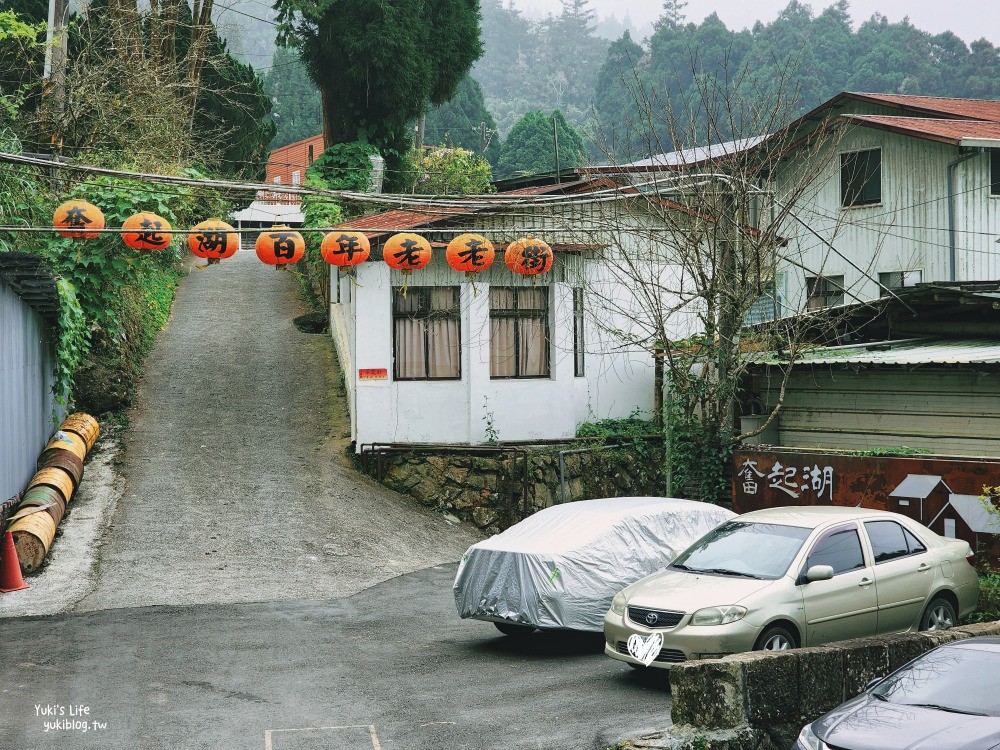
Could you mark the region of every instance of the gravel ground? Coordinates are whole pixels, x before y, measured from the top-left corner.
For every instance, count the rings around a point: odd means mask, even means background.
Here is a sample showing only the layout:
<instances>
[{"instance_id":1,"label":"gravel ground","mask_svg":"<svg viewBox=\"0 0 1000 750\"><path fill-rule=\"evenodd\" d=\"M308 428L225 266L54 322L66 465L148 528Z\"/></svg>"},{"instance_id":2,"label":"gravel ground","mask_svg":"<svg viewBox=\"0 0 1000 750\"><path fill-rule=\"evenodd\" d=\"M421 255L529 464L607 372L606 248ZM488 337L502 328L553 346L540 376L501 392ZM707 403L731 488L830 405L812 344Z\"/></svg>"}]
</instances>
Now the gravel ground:
<instances>
[{"instance_id":1,"label":"gravel ground","mask_svg":"<svg viewBox=\"0 0 1000 750\"><path fill-rule=\"evenodd\" d=\"M404 573L459 559L469 544L480 538L475 528L450 525L440 516L356 473L344 453L349 437L345 404L341 400L330 336L299 333L292 318L305 312L294 277L260 264L251 249L204 271L193 270L180 287L170 320L150 356L129 429L122 435L124 489L115 503L112 480L107 481L108 495L94 502L115 509L103 536L76 554L55 547L60 569L68 566L87 582L87 592L78 583L39 607L4 602L0 615L174 604L237 603L347 596ZM45 589L47 571L31 581L35 589Z\"/></svg>"}]
</instances>

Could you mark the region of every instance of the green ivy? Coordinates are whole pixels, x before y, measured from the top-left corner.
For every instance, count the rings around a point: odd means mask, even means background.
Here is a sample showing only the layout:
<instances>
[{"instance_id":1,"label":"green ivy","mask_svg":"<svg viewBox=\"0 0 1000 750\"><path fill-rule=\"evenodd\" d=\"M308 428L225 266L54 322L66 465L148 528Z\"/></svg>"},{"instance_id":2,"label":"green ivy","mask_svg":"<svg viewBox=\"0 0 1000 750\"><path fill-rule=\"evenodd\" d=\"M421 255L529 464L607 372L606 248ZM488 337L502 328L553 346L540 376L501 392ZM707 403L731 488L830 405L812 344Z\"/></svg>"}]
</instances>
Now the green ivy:
<instances>
[{"instance_id":1,"label":"green ivy","mask_svg":"<svg viewBox=\"0 0 1000 750\"><path fill-rule=\"evenodd\" d=\"M58 319L58 343L56 349L56 361L54 375L53 391L57 404L66 407L72 387L72 378L88 349L89 339L89 330L83 309L78 301L75 289L71 283L64 278L56 278L56 285L60 302L60 309Z\"/></svg>"}]
</instances>

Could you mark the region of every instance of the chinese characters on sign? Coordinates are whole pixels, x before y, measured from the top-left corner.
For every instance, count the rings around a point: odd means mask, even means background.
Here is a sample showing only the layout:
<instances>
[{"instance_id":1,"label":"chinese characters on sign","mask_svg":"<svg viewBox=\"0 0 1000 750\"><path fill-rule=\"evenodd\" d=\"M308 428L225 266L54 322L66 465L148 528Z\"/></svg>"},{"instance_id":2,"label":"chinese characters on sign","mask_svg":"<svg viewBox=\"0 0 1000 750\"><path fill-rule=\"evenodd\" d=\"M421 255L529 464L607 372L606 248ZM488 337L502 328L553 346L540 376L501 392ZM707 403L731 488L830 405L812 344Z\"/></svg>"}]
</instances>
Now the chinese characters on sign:
<instances>
[{"instance_id":1,"label":"chinese characters on sign","mask_svg":"<svg viewBox=\"0 0 1000 750\"><path fill-rule=\"evenodd\" d=\"M227 233L221 229L211 229L201 234L195 235L199 249L207 255L220 254L225 252L227 248Z\"/></svg>"},{"instance_id":2,"label":"chinese characters on sign","mask_svg":"<svg viewBox=\"0 0 1000 750\"><path fill-rule=\"evenodd\" d=\"M85 208L78 206L72 206L67 210L66 215L62 221L63 225L69 227L83 227L92 223L91 219L87 216Z\"/></svg>"},{"instance_id":3,"label":"chinese characters on sign","mask_svg":"<svg viewBox=\"0 0 1000 750\"><path fill-rule=\"evenodd\" d=\"M138 232L135 241L150 246L157 247L165 245L168 241L161 233L163 229L163 222L152 220L147 218L143 218L139 225L142 231Z\"/></svg>"},{"instance_id":4,"label":"chinese characters on sign","mask_svg":"<svg viewBox=\"0 0 1000 750\"><path fill-rule=\"evenodd\" d=\"M458 257L461 261L477 268L483 266L485 262L486 248L486 243L482 240L478 238L470 238L465 244L468 249L459 252Z\"/></svg>"},{"instance_id":5,"label":"chinese characters on sign","mask_svg":"<svg viewBox=\"0 0 1000 750\"><path fill-rule=\"evenodd\" d=\"M400 266L404 266L419 267L420 263L419 252L419 242L413 239L404 239L400 244L404 249L392 255L397 261Z\"/></svg>"},{"instance_id":6,"label":"chinese characters on sign","mask_svg":"<svg viewBox=\"0 0 1000 750\"><path fill-rule=\"evenodd\" d=\"M547 246L533 245L526 245L523 250L523 264L526 270L535 270L546 267L547 263L550 258L550 250Z\"/></svg>"},{"instance_id":7,"label":"chinese characters on sign","mask_svg":"<svg viewBox=\"0 0 1000 750\"><path fill-rule=\"evenodd\" d=\"M275 233L269 233L268 236L273 242L273 253L276 259L286 259L291 260L295 255L295 244L292 233L286 232L279 232Z\"/></svg>"},{"instance_id":8,"label":"chinese characters on sign","mask_svg":"<svg viewBox=\"0 0 1000 750\"><path fill-rule=\"evenodd\" d=\"M785 466L776 460L770 469L760 470L756 460L746 459L741 466L738 475L741 479L743 492L748 495L757 495L761 482L765 481L768 488L780 491L795 500L805 493L814 493L817 500L825 499L832 502L833 498L834 470L832 466L805 465L800 468L795 466Z\"/></svg>"},{"instance_id":9,"label":"chinese characters on sign","mask_svg":"<svg viewBox=\"0 0 1000 750\"><path fill-rule=\"evenodd\" d=\"M352 264L355 254L360 254L362 251L359 238L355 235L351 234L342 234L334 240L337 244L337 249L332 251L334 255L345 255L347 264Z\"/></svg>"}]
</instances>

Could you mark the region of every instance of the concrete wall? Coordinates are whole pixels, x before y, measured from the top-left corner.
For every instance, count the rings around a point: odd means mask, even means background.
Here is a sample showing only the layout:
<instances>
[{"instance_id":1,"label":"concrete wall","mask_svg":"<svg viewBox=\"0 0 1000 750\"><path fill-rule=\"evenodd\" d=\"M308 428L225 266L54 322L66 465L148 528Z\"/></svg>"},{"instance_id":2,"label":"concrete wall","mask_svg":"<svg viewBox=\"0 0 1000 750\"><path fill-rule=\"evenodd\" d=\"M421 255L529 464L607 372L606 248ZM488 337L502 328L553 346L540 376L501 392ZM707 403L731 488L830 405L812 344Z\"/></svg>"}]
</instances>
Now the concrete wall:
<instances>
[{"instance_id":1,"label":"concrete wall","mask_svg":"<svg viewBox=\"0 0 1000 750\"><path fill-rule=\"evenodd\" d=\"M357 444L425 442L467 444L485 444L490 426L501 442L572 438L579 422L627 416L637 409L650 413L653 401L653 364L649 353L637 347L625 347L606 332L612 315L587 282L591 265L600 263L559 254L554 269L535 281L512 274L500 261L471 282L445 265L444 253L437 250L431 264L406 278L377 260L358 265L356 281L335 274L332 319L351 403L352 437ZM392 289L405 283L411 286L459 286L461 311L461 380L393 382ZM547 287L549 291L550 377L530 379L490 379L489 286ZM583 377L574 375L573 340L573 288L584 288L586 360ZM360 370L386 370L385 379L361 378Z\"/></svg>"},{"instance_id":2,"label":"concrete wall","mask_svg":"<svg viewBox=\"0 0 1000 750\"><path fill-rule=\"evenodd\" d=\"M1000 635L1000 622L989 622L933 633L918 633L848 641L778 653L752 652L723 658L672 665L669 674L674 726L670 730L622 747L691 749L708 746L716 750L788 750L803 726L857 694L874 678L886 675L921 654L947 641L983 635Z\"/></svg>"},{"instance_id":3,"label":"concrete wall","mask_svg":"<svg viewBox=\"0 0 1000 750\"><path fill-rule=\"evenodd\" d=\"M34 473L36 459L57 426L52 418L56 405L52 391L54 363L53 347L48 328L40 316L20 299L6 284L0 281L0 502L23 490Z\"/></svg>"}]
</instances>

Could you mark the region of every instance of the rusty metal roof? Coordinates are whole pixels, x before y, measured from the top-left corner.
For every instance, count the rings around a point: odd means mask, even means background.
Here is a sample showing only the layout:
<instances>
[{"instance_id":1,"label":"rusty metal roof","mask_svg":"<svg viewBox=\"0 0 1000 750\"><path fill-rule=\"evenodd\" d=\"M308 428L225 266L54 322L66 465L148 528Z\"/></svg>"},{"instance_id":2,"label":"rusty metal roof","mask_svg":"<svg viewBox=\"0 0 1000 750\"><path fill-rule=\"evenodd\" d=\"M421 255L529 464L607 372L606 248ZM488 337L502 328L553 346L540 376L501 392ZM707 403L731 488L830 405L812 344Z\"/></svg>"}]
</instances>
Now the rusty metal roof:
<instances>
[{"instance_id":1,"label":"rusty metal roof","mask_svg":"<svg viewBox=\"0 0 1000 750\"><path fill-rule=\"evenodd\" d=\"M916 113L972 120L1000 121L1000 101L937 97L855 92L845 92L842 96L908 110Z\"/></svg>"},{"instance_id":2,"label":"rusty metal roof","mask_svg":"<svg viewBox=\"0 0 1000 750\"><path fill-rule=\"evenodd\" d=\"M957 145L966 139L1000 139L1000 121L942 119L898 116L881 116L846 114L842 118L863 126L887 130L901 134Z\"/></svg>"},{"instance_id":3,"label":"rusty metal roof","mask_svg":"<svg viewBox=\"0 0 1000 750\"><path fill-rule=\"evenodd\" d=\"M26 303L50 323L58 319L60 304L58 292L54 277L42 258L33 254L18 252L2 252L0 256L0 279L4 282Z\"/></svg>"},{"instance_id":4,"label":"rusty metal roof","mask_svg":"<svg viewBox=\"0 0 1000 750\"><path fill-rule=\"evenodd\" d=\"M853 365L915 365L938 364L1000 364L1000 339L955 339L936 337L884 341L833 347L819 347L800 351L795 360L796 364ZM768 352L756 359L757 363L765 365L782 365L788 362L788 355Z\"/></svg>"}]
</instances>

